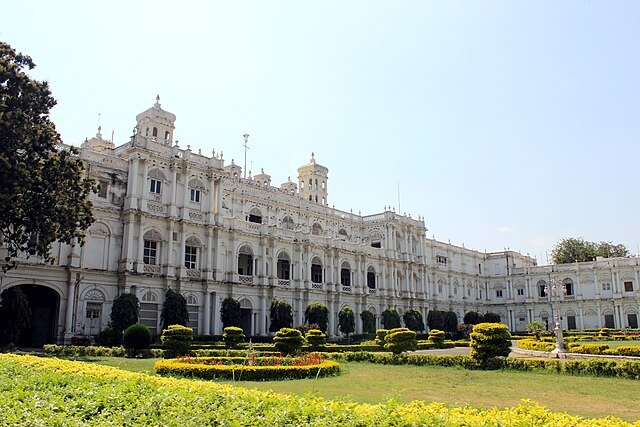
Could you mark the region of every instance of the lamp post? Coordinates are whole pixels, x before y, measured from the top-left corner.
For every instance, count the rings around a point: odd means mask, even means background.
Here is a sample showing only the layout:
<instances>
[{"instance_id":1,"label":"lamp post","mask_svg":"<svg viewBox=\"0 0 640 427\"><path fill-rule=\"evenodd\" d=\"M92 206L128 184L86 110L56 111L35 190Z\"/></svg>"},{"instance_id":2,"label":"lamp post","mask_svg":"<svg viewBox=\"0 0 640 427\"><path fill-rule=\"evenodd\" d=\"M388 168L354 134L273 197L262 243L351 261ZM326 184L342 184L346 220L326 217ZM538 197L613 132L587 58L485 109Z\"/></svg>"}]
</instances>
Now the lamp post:
<instances>
[{"instance_id":1,"label":"lamp post","mask_svg":"<svg viewBox=\"0 0 640 427\"><path fill-rule=\"evenodd\" d=\"M550 353L554 355L558 355L562 353L567 353L563 343L563 334L560 322L559 299L560 288L564 294L566 290L564 283L553 277L545 288L546 293L551 292L550 296L552 300L552 305L555 301L555 326L554 331L556 339L555 348Z\"/></svg>"}]
</instances>

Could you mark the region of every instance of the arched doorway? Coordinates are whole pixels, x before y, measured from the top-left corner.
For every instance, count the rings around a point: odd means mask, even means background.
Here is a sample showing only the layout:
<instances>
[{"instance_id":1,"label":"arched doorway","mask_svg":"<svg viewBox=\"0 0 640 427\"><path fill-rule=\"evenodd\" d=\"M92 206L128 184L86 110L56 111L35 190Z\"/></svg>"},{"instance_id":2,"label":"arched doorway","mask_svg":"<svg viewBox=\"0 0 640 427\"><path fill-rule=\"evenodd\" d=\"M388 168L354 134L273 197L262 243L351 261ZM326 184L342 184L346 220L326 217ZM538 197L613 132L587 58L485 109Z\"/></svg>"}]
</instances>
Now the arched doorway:
<instances>
[{"instance_id":1,"label":"arched doorway","mask_svg":"<svg viewBox=\"0 0 640 427\"><path fill-rule=\"evenodd\" d=\"M31 323L30 327L24 330L18 340L18 345L29 347L41 347L45 344L56 343L58 318L60 303L60 296L56 291L48 287L37 285L18 285L27 298L31 312Z\"/></svg>"}]
</instances>

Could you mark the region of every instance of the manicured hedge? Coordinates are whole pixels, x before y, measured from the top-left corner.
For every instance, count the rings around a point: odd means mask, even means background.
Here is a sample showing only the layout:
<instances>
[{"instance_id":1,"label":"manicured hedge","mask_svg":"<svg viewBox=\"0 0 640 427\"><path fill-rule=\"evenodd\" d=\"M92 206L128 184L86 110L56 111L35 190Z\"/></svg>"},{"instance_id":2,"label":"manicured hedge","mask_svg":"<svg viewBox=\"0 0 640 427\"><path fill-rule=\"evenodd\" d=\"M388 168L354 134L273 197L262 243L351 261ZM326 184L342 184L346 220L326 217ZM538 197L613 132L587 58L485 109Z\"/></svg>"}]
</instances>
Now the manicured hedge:
<instances>
[{"instance_id":1,"label":"manicured hedge","mask_svg":"<svg viewBox=\"0 0 640 427\"><path fill-rule=\"evenodd\" d=\"M551 351L555 348L555 344L553 342L543 341L538 341L531 339L527 340L521 340L517 341L517 347L528 350L541 351Z\"/></svg>"},{"instance_id":2,"label":"manicured hedge","mask_svg":"<svg viewBox=\"0 0 640 427\"><path fill-rule=\"evenodd\" d=\"M632 427L634 424L615 418L587 419L562 413L555 413L535 404L522 404L512 408L500 409L496 408L456 407L439 403L413 402L407 405L392 401L374 405L356 403L342 400L334 401L311 396L300 397L242 388L210 382L161 377L123 371L115 368L49 358L0 354L0 412L4 425L51 425L64 426L98 425L141 426L155 425L277 426L378 426L382 427L401 426L514 426L543 427L562 426L608 427Z\"/></svg>"},{"instance_id":3,"label":"manicured hedge","mask_svg":"<svg viewBox=\"0 0 640 427\"><path fill-rule=\"evenodd\" d=\"M46 354L76 357L126 357L126 352L124 347L112 347L90 346L64 346L52 344L47 344L42 347ZM155 358L163 357L164 351L161 349L151 349L140 352L144 357Z\"/></svg>"},{"instance_id":4,"label":"manicured hedge","mask_svg":"<svg viewBox=\"0 0 640 427\"><path fill-rule=\"evenodd\" d=\"M336 361L327 360L315 365L298 366L294 365L284 366L253 366L242 364L247 359L239 358L226 358L230 362L237 362L237 364L219 364L187 363L174 359L167 359L156 362L154 367L157 374L162 375L172 375L208 379L227 379L253 381L313 378L331 376L339 374L339 365ZM211 361L223 361L219 357Z\"/></svg>"},{"instance_id":5,"label":"manicured hedge","mask_svg":"<svg viewBox=\"0 0 640 427\"><path fill-rule=\"evenodd\" d=\"M640 362L604 360L595 359L581 360L575 359L563 361L555 359L531 359L509 358L493 358L489 366L483 366L469 356L453 355L404 354L397 356L385 354L362 353L346 353L329 355L332 359L350 361L364 361L374 363L392 365L445 366L458 366L468 369L477 369L484 368L523 371L541 370L565 374L586 375L609 377L618 377L632 379L640 379Z\"/></svg>"}]
</instances>

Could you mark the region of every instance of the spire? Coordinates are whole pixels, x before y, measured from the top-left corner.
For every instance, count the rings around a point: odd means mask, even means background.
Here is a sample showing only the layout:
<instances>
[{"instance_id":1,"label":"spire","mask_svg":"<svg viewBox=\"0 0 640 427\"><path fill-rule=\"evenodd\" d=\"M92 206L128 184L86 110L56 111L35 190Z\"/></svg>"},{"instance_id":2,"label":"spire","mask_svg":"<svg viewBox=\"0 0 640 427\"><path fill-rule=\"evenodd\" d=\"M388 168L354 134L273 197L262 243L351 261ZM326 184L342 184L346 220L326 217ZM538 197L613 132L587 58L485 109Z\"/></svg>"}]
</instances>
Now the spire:
<instances>
[{"instance_id":1,"label":"spire","mask_svg":"<svg viewBox=\"0 0 640 427\"><path fill-rule=\"evenodd\" d=\"M310 161L311 163L315 163L315 159L314 152L311 153L311 157Z\"/></svg>"},{"instance_id":2,"label":"spire","mask_svg":"<svg viewBox=\"0 0 640 427\"><path fill-rule=\"evenodd\" d=\"M156 97L156 102L154 106L158 108L160 108L161 104L160 103L160 98L159 93Z\"/></svg>"},{"instance_id":3,"label":"spire","mask_svg":"<svg viewBox=\"0 0 640 427\"><path fill-rule=\"evenodd\" d=\"M102 139L101 126L98 126L98 130L96 136L96 138L101 139Z\"/></svg>"}]
</instances>

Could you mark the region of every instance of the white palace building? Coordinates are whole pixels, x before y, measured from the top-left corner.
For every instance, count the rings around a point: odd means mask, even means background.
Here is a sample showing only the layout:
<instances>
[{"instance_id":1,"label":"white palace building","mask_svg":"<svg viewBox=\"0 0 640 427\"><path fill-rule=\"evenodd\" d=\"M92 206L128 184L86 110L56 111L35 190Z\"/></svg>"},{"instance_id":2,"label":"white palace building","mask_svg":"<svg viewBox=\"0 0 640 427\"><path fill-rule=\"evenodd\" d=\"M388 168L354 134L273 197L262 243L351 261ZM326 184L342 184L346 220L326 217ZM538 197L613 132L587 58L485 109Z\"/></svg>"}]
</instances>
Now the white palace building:
<instances>
[{"instance_id":1,"label":"white palace building","mask_svg":"<svg viewBox=\"0 0 640 427\"><path fill-rule=\"evenodd\" d=\"M295 326L303 323L305 307L316 300L326 304L330 311L329 334L337 335L337 314L343 305L348 304L356 311L357 333L361 331L360 313L367 308L378 317L387 307L396 307L400 314L413 307L426 316L429 309L454 310L460 322L468 310L497 312L512 331L522 331L531 320L551 323L559 308L563 328L638 327L640 258L614 258L574 264L538 266L533 258L511 251L484 253L426 238L425 221L389 211L361 216L328 206L328 169L312 159L298 169L298 178L275 187L265 172L242 179L242 169L232 162L227 166L215 152L211 157L180 148L173 140L176 116L160 107L159 98L155 105L136 116L137 124L130 141L117 147L99 133L82 144L80 152L88 174L100 183L100 192L91 196L95 218L83 246L53 245L54 264L49 266L32 259L22 260L18 267L1 276L0 287L22 286L30 298L33 314L30 345L68 341L76 334L95 335L108 323L112 301L120 292L134 292L140 300L141 322L158 334L165 290L178 289L187 299L191 325L199 335L221 334L220 301L231 295L241 302L244 330L251 335L268 335L269 306L275 297L289 301L293 308ZM564 282L566 292L557 297L549 295L547 284L553 279Z\"/></svg>"}]
</instances>

